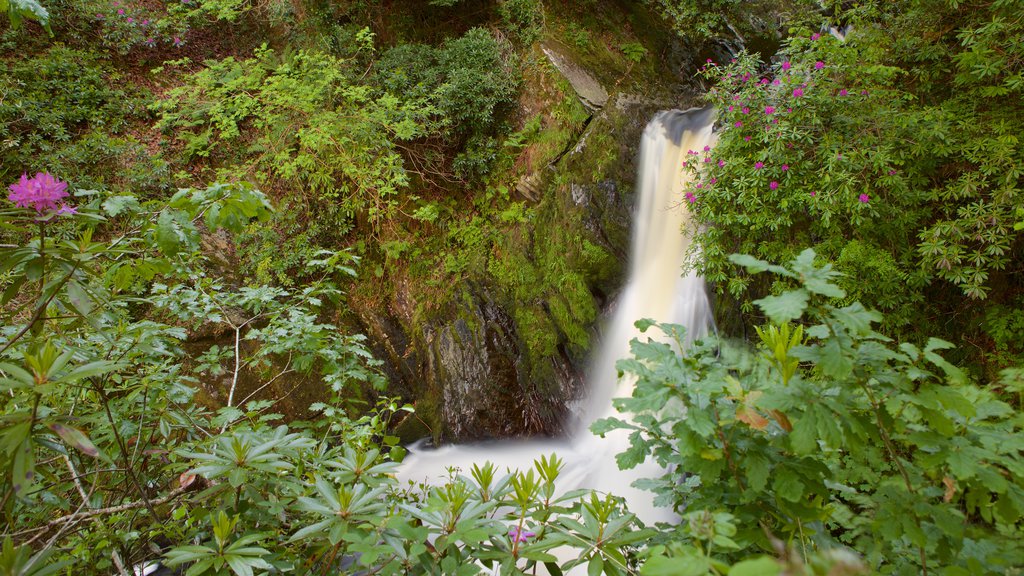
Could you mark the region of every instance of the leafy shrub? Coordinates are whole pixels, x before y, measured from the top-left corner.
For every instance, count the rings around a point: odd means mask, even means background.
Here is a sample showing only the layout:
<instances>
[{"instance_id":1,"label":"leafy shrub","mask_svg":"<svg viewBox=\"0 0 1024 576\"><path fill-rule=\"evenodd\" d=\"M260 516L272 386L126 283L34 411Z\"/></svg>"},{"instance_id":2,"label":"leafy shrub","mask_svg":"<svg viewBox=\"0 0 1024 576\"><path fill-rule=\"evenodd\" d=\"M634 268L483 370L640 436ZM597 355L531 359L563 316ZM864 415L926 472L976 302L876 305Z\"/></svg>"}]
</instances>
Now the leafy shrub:
<instances>
[{"instance_id":1,"label":"leafy shrub","mask_svg":"<svg viewBox=\"0 0 1024 576\"><path fill-rule=\"evenodd\" d=\"M994 283L1016 262L1022 236L1012 228L1022 180L1019 152L1007 147L1021 127L1011 101L1020 88L998 59L990 77L960 65L975 48L945 45L925 61L921 46L901 35L910 22L936 22L915 10L912 15L893 14L857 21L847 41L805 31L791 40L771 67L763 67L746 54L727 66L707 65L702 74L718 83L707 98L720 110L723 130L715 151L692 151L687 164L699 176L686 194L700 221L709 226L698 237L702 258L697 267L723 291L742 296L752 278L730 274L726 255L736 250L770 260L791 259L802 246L811 245L850 274L840 281L846 290L887 313L890 325L912 325L921 321L920 309L928 299L937 308L962 306L960 295L935 284L942 279L971 299L986 298ZM945 7L945 23L955 23L956 34L994 41L1007 31L1002 25L994 32L983 26L984 17ZM991 5L989 15L998 19L1004 9ZM860 273L872 273L870 283Z\"/></svg>"},{"instance_id":2,"label":"leafy shrub","mask_svg":"<svg viewBox=\"0 0 1024 576\"><path fill-rule=\"evenodd\" d=\"M650 454L674 473L644 483L658 493L661 502L686 510L728 510L738 527L731 539L739 550L773 550L775 537L802 551L852 547L879 573L1001 574L1024 561L1020 521L1024 513L1024 468L1021 456L1024 434L1014 410L991 391L976 386L938 353L952 344L932 338L922 347L905 342L898 345L872 328L882 317L857 302L839 308L828 301L845 296L830 265L815 266L815 252L806 249L785 268L744 255L731 258L753 274L768 271L799 283L797 288L756 302L772 323L759 330L760 344L757 351L725 342L706 341L687 356L680 356L684 327L662 324L663 339L632 342L633 358L619 362L619 369L638 378L633 396L615 402L632 420L608 419L593 425L598 433L620 428L630 431L631 447L617 458L621 467L631 468Z\"/></svg>"},{"instance_id":3,"label":"leafy shrub","mask_svg":"<svg viewBox=\"0 0 1024 576\"><path fill-rule=\"evenodd\" d=\"M105 134L123 131L134 112L133 107L141 107L141 102L112 86L112 71L100 65L94 54L55 45L44 53L24 60L4 62L0 87L6 96L0 101L0 138L5 144L6 150L0 162L0 175L9 180L41 163L48 168L71 165L94 164L120 157L118 151L101 149L113 143Z\"/></svg>"},{"instance_id":4,"label":"leafy shrub","mask_svg":"<svg viewBox=\"0 0 1024 576\"><path fill-rule=\"evenodd\" d=\"M301 51L282 56L265 47L257 50L254 59L210 61L183 86L173 89L155 107L162 115L157 127L175 134L187 157L206 157L221 161L239 161L252 173L272 177L312 194L312 198L324 198L337 203L342 215L366 214L372 224L389 215L394 206L396 193L409 182L396 143L419 136L432 109L420 104L406 102L358 82L359 77L346 60L321 53Z\"/></svg>"},{"instance_id":5,"label":"leafy shrub","mask_svg":"<svg viewBox=\"0 0 1024 576\"><path fill-rule=\"evenodd\" d=\"M498 5L498 10L505 27L509 31L524 44L531 44L539 39L543 31L544 23L544 8L542 0L501 0Z\"/></svg>"},{"instance_id":6,"label":"leafy shrub","mask_svg":"<svg viewBox=\"0 0 1024 576\"><path fill-rule=\"evenodd\" d=\"M485 29L477 28L469 31L461 37L449 40L437 48L424 45L404 44L390 49L383 54L377 65L378 80L385 90L408 100L428 104L438 110L437 126L454 135L457 145L474 138L478 140L492 134L503 113L514 101L517 95L518 85L509 49Z\"/></svg>"}]
</instances>

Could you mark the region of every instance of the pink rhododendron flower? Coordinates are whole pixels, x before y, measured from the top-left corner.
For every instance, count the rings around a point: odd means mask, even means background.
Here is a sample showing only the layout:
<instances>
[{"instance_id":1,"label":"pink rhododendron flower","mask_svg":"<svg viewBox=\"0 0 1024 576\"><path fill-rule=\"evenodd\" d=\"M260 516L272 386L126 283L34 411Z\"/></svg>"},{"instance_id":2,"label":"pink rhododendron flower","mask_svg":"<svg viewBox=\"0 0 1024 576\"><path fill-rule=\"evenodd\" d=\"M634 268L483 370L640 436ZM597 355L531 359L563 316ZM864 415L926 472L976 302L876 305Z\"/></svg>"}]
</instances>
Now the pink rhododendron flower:
<instances>
[{"instance_id":1,"label":"pink rhododendron flower","mask_svg":"<svg viewBox=\"0 0 1024 576\"><path fill-rule=\"evenodd\" d=\"M118 9L117 12L118 15L124 15L125 13L124 9Z\"/></svg>"},{"instance_id":2,"label":"pink rhododendron flower","mask_svg":"<svg viewBox=\"0 0 1024 576\"><path fill-rule=\"evenodd\" d=\"M777 181L771 181L769 186L771 190L775 190L777 189L779 185Z\"/></svg>"},{"instance_id":3,"label":"pink rhododendron flower","mask_svg":"<svg viewBox=\"0 0 1024 576\"><path fill-rule=\"evenodd\" d=\"M749 114L750 110L750 108L749 107L745 107L742 109L742 113L745 114Z\"/></svg>"},{"instance_id":4,"label":"pink rhododendron flower","mask_svg":"<svg viewBox=\"0 0 1024 576\"><path fill-rule=\"evenodd\" d=\"M696 199L695 195L691 192L686 192L685 196L689 203L693 203L697 200Z\"/></svg>"},{"instance_id":5,"label":"pink rhododendron flower","mask_svg":"<svg viewBox=\"0 0 1024 576\"><path fill-rule=\"evenodd\" d=\"M803 96L803 92L802 88L798 88L793 91L793 96L795 97L799 97Z\"/></svg>"},{"instance_id":6,"label":"pink rhododendron flower","mask_svg":"<svg viewBox=\"0 0 1024 576\"><path fill-rule=\"evenodd\" d=\"M712 148L708 145L707 145L703 147L703 151L705 152L709 152L711 149Z\"/></svg>"},{"instance_id":7,"label":"pink rhododendron flower","mask_svg":"<svg viewBox=\"0 0 1024 576\"><path fill-rule=\"evenodd\" d=\"M839 95L842 96L847 96L848 94L848 93L847 89L844 88L839 91Z\"/></svg>"},{"instance_id":8,"label":"pink rhododendron flower","mask_svg":"<svg viewBox=\"0 0 1024 576\"><path fill-rule=\"evenodd\" d=\"M781 170L784 171L788 171L789 167L787 164L783 164L781 167Z\"/></svg>"},{"instance_id":9,"label":"pink rhododendron flower","mask_svg":"<svg viewBox=\"0 0 1024 576\"><path fill-rule=\"evenodd\" d=\"M766 115L770 115L774 113L775 112L775 108L771 106L766 106L764 111Z\"/></svg>"},{"instance_id":10,"label":"pink rhododendron flower","mask_svg":"<svg viewBox=\"0 0 1024 576\"><path fill-rule=\"evenodd\" d=\"M58 180L48 173L36 173L30 180L24 173L18 182L9 186L10 193L7 198L17 206L23 208L33 208L40 214L49 210L58 210L62 213L74 213L72 207L71 212L66 211L67 207L61 200L69 196L67 192L67 183Z\"/></svg>"},{"instance_id":11,"label":"pink rhododendron flower","mask_svg":"<svg viewBox=\"0 0 1024 576\"><path fill-rule=\"evenodd\" d=\"M868 194L864 193L862 193L859 197L859 202L864 203L868 203L870 198Z\"/></svg>"},{"instance_id":12,"label":"pink rhododendron flower","mask_svg":"<svg viewBox=\"0 0 1024 576\"><path fill-rule=\"evenodd\" d=\"M528 539L536 536L535 532L525 531L520 532L516 527L511 527L509 531L509 535L512 541L517 542L527 542Z\"/></svg>"},{"instance_id":13,"label":"pink rhododendron flower","mask_svg":"<svg viewBox=\"0 0 1024 576\"><path fill-rule=\"evenodd\" d=\"M725 165L725 164L724 160L719 160L718 162L718 166L720 167L724 167Z\"/></svg>"},{"instance_id":14,"label":"pink rhododendron flower","mask_svg":"<svg viewBox=\"0 0 1024 576\"><path fill-rule=\"evenodd\" d=\"M781 84L781 81L778 79L774 79L772 83L773 85L777 86Z\"/></svg>"},{"instance_id":15,"label":"pink rhododendron flower","mask_svg":"<svg viewBox=\"0 0 1024 576\"><path fill-rule=\"evenodd\" d=\"M786 71L790 69L792 64L788 61L784 61L781 66L782 70Z\"/></svg>"},{"instance_id":16,"label":"pink rhododendron flower","mask_svg":"<svg viewBox=\"0 0 1024 576\"><path fill-rule=\"evenodd\" d=\"M744 136L744 141L748 142L752 139L751 138L748 134L748 136Z\"/></svg>"},{"instance_id":17,"label":"pink rhododendron flower","mask_svg":"<svg viewBox=\"0 0 1024 576\"><path fill-rule=\"evenodd\" d=\"M735 127L739 128L743 126L743 123L740 121L736 121L734 125Z\"/></svg>"},{"instance_id":18,"label":"pink rhododendron flower","mask_svg":"<svg viewBox=\"0 0 1024 576\"><path fill-rule=\"evenodd\" d=\"M815 41L819 39L820 38L820 34L818 33L813 33L810 38L813 41Z\"/></svg>"},{"instance_id":19,"label":"pink rhododendron flower","mask_svg":"<svg viewBox=\"0 0 1024 576\"><path fill-rule=\"evenodd\" d=\"M759 161L757 162L756 162L754 166L755 170L759 170L759 169L763 168L764 165L763 162Z\"/></svg>"},{"instance_id":20,"label":"pink rhododendron flower","mask_svg":"<svg viewBox=\"0 0 1024 576\"><path fill-rule=\"evenodd\" d=\"M817 192L818 191L811 191L810 194L812 197L816 196Z\"/></svg>"},{"instance_id":21,"label":"pink rhododendron flower","mask_svg":"<svg viewBox=\"0 0 1024 576\"><path fill-rule=\"evenodd\" d=\"M824 62L822 61L816 61L814 67L816 70L820 70L824 68L825 66Z\"/></svg>"},{"instance_id":22,"label":"pink rhododendron flower","mask_svg":"<svg viewBox=\"0 0 1024 576\"><path fill-rule=\"evenodd\" d=\"M717 179L715 178L711 178L709 182L711 183L709 184L715 184L717 183Z\"/></svg>"}]
</instances>

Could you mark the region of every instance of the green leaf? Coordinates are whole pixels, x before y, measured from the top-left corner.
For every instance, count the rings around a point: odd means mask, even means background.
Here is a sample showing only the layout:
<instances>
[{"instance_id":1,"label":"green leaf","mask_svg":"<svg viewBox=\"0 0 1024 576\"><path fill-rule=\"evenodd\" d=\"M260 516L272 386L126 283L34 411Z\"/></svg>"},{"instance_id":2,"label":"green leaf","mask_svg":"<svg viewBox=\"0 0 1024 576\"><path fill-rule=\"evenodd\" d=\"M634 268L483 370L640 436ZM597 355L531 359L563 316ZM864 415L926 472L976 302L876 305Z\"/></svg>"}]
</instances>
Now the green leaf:
<instances>
[{"instance_id":1,"label":"green leaf","mask_svg":"<svg viewBox=\"0 0 1024 576\"><path fill-rule=\"evenodd\" d=\"M670 558L663 556L654 556L643 565L640 571L641 576L704 576L708 573L710 566L706 557L699 556L680 558Z\"/></svg>"},{"instance_id":2,"label":"green leaf","mask_svg":"<svg viewBox=\"0 0 1024 576\"><path fill-rule=\"evenodd\" d=\"M798 476L791 470L787 468L778 468L776 472L775 478L773 482L773 488L777 496L782 499L791 502L798 502L803 498L804 492L804 484Z\"/></svg>"},{"instance_id":3,"label":"green leaf","mask_svg":"<svg viewBox=\"0 0 1024 576\"><path fill-rule=\"evenodd\" d=\"M85 433L75 428L59 423L49 423L47 427L57 434L69 445L89 456L94 457L99 457L99 451Z\"/></svg>"},{"instance_id":4,"label":"green leaf","mask_svg":"<svg viewBox=\"0 0 1024 576\"><path fill-rule=\"evenodd\" d=\"M16 496L23 497L34 491L36 483L36 475L34 467L34 455L31 438L26 438L15 451L13 460L12 471L12 486Z\"/></svg>"},{"instance_id":5,"label":"green leaf","mask_svg":"<svg viewBox=\"0 0 1024 576\"><path fill-rule=\"evenodd\" d=\"M5 3L7 6L8 16L13 28L20 27L22 20L25 18L38 21L52 36L49 26L49 13L40 3L35 0L9 0Z\"/></svg>"},{"instance_id":6,"label":"green leaf","mask_svg":"<svg viewBox=\"0 0 1024 576\"><path fill-rule=\"evenodd\" d=\"M732 566L728 573L729 576L776 576L781 574L781 568L775 559L768 557L762 557L755 559L742 561Z\"/></svg>"},{"instance_id":7,"label":"green leaf","mask_svg":"<svg viewBox=\"0 0 1024 576\"><path fill-rule=\"evenodd\" d=\"M773 322L781 325L796 319L802 316L808 304L809 296L805 290L799 289L786 292L778 296L768 296L754 302L769 318Z\"/></svg>"},{"instance_id":8,"label":"green leaf","mask_svg":"<svg viewBox=\"0 0 1024 576\"><path fill-rule=\"evenodd\" d=\"M793 425L793 430L789 435L791 447L794 453L802 455L811 453L818 449L817 438L817 424L814 412L808 411L798 420Z\"/></svg>"},{"instance_id":9,"label":"green leaf","mask_svg":"<svg viewBox=\"0 0 1024 576\"><path fill-rule=\"evenodd\" d=\"M132 196L113 196L109 198L102 203L102 208L111 216L116 216L124 212L137 213L142 210L141 206L136 198Z\"/></svg>"},{"instance_id":10,"label":"green leaf","mask_svg":"<svg viewBox=\"0 0 1024 576\"><path fill-rule=\"evenodd\" d=\"M853 371L853 363L852 359L845 355L841 344L839 340L834 338L826 341L824 345L819 348L821 356L820 355L819 365L826 376L841 379L846 377Z\"/></svg>"}]
</instances>

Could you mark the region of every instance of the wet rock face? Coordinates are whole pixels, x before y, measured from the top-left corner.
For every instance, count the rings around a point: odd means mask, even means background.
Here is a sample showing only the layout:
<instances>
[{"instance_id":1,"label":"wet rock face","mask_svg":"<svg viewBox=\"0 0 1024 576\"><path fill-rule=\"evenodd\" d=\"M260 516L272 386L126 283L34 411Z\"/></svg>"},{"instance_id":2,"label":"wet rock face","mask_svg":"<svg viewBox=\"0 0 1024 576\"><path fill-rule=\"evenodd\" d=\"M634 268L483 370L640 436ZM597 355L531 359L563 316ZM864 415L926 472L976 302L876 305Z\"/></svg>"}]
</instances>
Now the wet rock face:
<instances>
[{"instance_id":1,"label":"wet rock face","mask_svg":"<svg viewBox=\"0 0 1024 576\"><path fill-rule=\"evenodd\" d=\"M449 310L416 327L406 327L396 317L364 316L375 354L382 359L393 392L415 399L416 416L397 431L407 442L427 435L443 442L531 436L553 436L562 432L569 404L581 393L582 380L568 360L562 357L539 360L551 363L553 382L532 382L528 376L530 366L511 316L494 298L486 287L466 283ZM415 331L411 338L407 330Z\"/></svg>"},{"instance_id":2,"label":"wet rock face","mask_svg":"<svg viewBox=\"0 0 1024 576\"><path fill-rule=\"evenodd\" d=\"M524 360L517 344L515 328L511 318L492 301L477 297L460 305L456 319L432 331L429 369L441 392L441 417L447 434L454 438L500 438L521 435L525 432L545 432L550 424L531 418L526 402L528 384L520 377L517 367Z\"/></svg>"}]
</instances>

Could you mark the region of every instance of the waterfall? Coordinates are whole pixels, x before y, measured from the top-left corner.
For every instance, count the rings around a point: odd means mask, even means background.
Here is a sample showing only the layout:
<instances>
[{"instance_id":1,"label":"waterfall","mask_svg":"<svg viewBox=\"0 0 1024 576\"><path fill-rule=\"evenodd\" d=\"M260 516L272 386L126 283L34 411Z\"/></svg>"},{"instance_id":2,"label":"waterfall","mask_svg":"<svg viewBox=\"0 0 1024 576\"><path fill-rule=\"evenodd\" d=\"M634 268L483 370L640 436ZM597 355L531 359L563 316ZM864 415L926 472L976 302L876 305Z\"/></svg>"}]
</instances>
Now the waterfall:
<instances>
[{"instance_id":1,"label":"waterfall","mask_svg":"<svg viewBox=\"0 0 1024 576\"><path fill-rule=\"evenodd\" d=\"M703 337L713 322L702 279L693 275L682 276L681 270L689 243L689 234L682 233L689 221L682 190L688 178L681 167L688 150L700 151L713 144L714 111L708 108L659 112L646 128L641 142L638 181L638 205L634 219L629 280L617 301L613 317L605 331L588 374L589 391L576 432L564 440L508 441L442 447L431 451L411 451L398 472L401 480L440 482L448 477L447 468L455 467L468 474L472 464L490 460L500 469L530 469L535 458L555 452L565 461L565 467L556 484L561 492L579 488L594 489L624 497L630 510L646 523L677 520L672 510L653 506L653 494L630 486L634 479L659 476L663 471L655 462L646 462L633 470L619 471L614 456L629 446L626 432L619 429L599 439L586 428L596 419L617 414L611 404L611 398L631 395L633 381L616 378L615 362L629 354L629 341L638 335L633 322L643 318L686 325L689 339Z\"/></svg>"}]
</instances>

